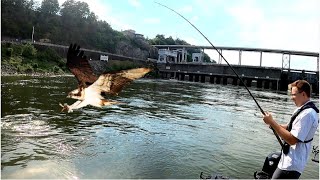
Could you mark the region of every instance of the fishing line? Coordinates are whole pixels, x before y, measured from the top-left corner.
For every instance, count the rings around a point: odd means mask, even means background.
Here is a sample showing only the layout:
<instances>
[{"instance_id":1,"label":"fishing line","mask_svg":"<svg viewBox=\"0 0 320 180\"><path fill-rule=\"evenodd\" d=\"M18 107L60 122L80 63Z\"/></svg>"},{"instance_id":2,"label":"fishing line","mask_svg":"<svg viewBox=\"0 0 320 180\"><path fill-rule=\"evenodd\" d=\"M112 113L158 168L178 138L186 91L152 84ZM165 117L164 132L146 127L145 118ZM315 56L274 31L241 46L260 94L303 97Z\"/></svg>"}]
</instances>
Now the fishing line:
<instances>
[{"instance_id":1,"label":"fishing line","mask_svg":"<svg viewBox=\"0 0 320 180\"><path fill-rule=\"evenodd\" d=\"M251 96L258 107L263 115L265 115L265 113L254 97L251 92L246 85L242 79L237 73L234 69L224 57L222 54L210 41L200 30L187 19L184 16L177 12L173 9L167 6L157 2L154 2L172 11L177 14L185 20L201 34L209 43L218 53L223 59L231 69L244 86L250 95ZM280 138L276 133L274 129L270 126L273 132L281 146L283 146L283 144Z\"/></svg>"}]
</instances>

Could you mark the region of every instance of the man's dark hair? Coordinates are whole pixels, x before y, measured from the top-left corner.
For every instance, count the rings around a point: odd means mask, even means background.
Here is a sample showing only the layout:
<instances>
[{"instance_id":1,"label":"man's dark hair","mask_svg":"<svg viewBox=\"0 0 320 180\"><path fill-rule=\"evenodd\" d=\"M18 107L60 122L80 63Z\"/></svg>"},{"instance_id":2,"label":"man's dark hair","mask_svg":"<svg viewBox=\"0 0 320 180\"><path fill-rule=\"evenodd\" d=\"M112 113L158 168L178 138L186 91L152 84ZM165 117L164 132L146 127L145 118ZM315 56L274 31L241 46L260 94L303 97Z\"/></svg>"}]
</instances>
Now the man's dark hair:
<instances>
[{"instance_id":1,"label":"man's dark hair","mask_svg":"<svg viewBox=\"0 0 320 180\"><path fill-rule=\"evenodd\" d=\"M309 96L310 98L311 92L311 87L309 83L305 80L296 80L296 81L290 84L291 86L291 90L293 86L294 87L297 87L298 91L301 92L305 92L308 98Z\"/></svg>"}]
</instances>

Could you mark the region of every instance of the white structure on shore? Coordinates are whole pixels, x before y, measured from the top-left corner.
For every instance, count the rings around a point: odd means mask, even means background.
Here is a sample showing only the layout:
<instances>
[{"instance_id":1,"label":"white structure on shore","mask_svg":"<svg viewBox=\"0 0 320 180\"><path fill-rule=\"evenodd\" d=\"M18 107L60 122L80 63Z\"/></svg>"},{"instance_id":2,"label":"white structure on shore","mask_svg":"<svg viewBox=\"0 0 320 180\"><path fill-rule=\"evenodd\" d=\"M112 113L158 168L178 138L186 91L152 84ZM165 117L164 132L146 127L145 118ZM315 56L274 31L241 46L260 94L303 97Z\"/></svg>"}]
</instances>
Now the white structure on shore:
<instances>
[{"instance_id":1,"label":"white structure on shore","mask_svg":"<svg viewBox=\"0 0 320 180\"><path fill-rule=\"evenodd\" d=\"M158 63L165 63L176 62L177 56L177 52L166 49L159 49L158 52L159 56L158 54Z\"/></svg>"},{"instance_id":2,"label":"white structure on shore","mask_svg":"<svg viewBox=\"0 0 320 180\"><path fill-rule=\"evenodd\" d=\"M170 50L169 48L167 49L160 49L158 50L158 54L159 54L157 62L160 63L187 63L187 50L185 49L186 48ZM201 53L192 53L192 62L196 63L200 63L204 62L204 52L202 51L199 52Z\"/></svg>"},{"instance_id":3,"label":"white structure on shore","mask_svg":"<svg viewBox=\"0 0 320 180\"><path fill-rule=\"evenodd\" d=\"M204 57L203 52L199 52L201 53L194 53L192 54L192 58L193 62L199 62L199 63L203 62Z\"/></svg>"},{"instance_id":4,"label":"white structure on shore","mask_svg":"<svg viewBox=\"0 0 320 180\"><path fill-rule=\"evenodd\" d=\"M158 63L182 63L187 62L187 52L184 47L183 49L169 50L171 49L159 49L158 52L159 56L158 57Z\"/></svg>"}]
</instances>

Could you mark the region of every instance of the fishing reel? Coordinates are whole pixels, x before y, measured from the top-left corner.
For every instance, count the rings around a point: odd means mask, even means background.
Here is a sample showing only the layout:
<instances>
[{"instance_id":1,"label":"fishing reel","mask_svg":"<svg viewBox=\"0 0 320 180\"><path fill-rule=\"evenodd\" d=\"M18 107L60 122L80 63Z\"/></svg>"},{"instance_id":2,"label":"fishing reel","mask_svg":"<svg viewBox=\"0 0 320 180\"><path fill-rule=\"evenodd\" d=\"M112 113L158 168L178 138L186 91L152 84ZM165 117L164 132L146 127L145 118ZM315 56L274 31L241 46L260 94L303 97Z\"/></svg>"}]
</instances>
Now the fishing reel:
<instances>
[{"instance_id":1,"label":"fishing reel","mask_svg":"<svg viewBox=\"0 0 320 180\"><path fill-rule=\"evenodd\" d=\"M281 157L281 152L279 151L271 153L266 157L264 164L263 165L262 171L255 171L254 174L254 179L271 179L273 174L276 169Z\"/></svg>"}]
</instances>

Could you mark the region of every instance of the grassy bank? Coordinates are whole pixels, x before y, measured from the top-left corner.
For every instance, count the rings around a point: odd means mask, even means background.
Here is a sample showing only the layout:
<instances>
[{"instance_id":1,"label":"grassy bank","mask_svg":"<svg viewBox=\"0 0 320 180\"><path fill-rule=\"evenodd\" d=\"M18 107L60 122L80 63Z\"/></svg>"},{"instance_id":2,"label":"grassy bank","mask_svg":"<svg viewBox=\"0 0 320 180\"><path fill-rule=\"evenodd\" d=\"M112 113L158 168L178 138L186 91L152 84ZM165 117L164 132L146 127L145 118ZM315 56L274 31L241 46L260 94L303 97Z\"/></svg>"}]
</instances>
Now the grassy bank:
<instances>
[{"instance_id":1,"label":"grassy bank","mask_svg":"<svg viewBox=\"0 0 320 180\"><path fill-rule=\"evenodd\" d=\"M70 71L66 66L66 58L61 56L54 50L49 47L43 49L37 49L31 44L19 44L4 42L6 43L1 43L1 75L57 75L71 75ZM122 61L112 60L108 62L107 66L103 67L100 73L104 71L110 72L139 67L142 66L130 61ZM156 73L149 73L149 77L156 77ZM95 65L99 66L99 63Z\"/></svg>"},{"instance_id":2,"label":"grassy bank","mask_svg":"<svg viewBox=\"0 0 320 180\"><path fill-rule=\"evenodd\" d=\"M32 44L21 44L5 43L1 43L1 69L2 73L7 74L25 74L40 73L44 74L48 73L53 74L64 74L68 72L66 65L66 59L58 55L53 49L47 48L41 51L37 50Z\"/></svg>"}]
</instances>

